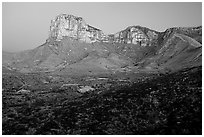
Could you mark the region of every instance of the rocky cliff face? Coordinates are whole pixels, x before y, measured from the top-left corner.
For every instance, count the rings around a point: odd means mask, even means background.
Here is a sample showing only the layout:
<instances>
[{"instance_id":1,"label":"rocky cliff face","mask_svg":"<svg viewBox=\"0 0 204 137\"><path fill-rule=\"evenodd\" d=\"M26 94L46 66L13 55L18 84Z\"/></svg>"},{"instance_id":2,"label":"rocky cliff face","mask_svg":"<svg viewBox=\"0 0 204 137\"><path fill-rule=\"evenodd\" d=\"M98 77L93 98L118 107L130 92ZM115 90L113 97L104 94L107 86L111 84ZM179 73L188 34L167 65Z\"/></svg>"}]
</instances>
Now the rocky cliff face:
<instances>
[{"instance_id":1,"label":"rocky cliff face","mask_svg":"<svg viewBox=\"0 0 204 137\"><path fill-rule=\"evenodd\" d=\"M131 26L129 27L124 30L119 32L112 35L109 35L109 41L111 41L115 43L119 43L132 44L140 44L142 46L152 45L151 44L152 41L157 39L158 37L158 32L154 31L151 30L140 26Z\"/></svg>"},{"instance_id":2,"label":"rocky cliff face","mask_svg":"<svg viewBox=\"0 0 204 137\"><path fill-rule=\"evenodd\" d=\"M99 41L103 39L104 35L102 31L101 30L91 26L86 23L83 18L65 14L60 14L53 20L51 22L49 37L49 39L53 39L57 41L61 41L62 38L67 36L68 37L83 41L89 43Z\"/></svg>"}]
</instances>

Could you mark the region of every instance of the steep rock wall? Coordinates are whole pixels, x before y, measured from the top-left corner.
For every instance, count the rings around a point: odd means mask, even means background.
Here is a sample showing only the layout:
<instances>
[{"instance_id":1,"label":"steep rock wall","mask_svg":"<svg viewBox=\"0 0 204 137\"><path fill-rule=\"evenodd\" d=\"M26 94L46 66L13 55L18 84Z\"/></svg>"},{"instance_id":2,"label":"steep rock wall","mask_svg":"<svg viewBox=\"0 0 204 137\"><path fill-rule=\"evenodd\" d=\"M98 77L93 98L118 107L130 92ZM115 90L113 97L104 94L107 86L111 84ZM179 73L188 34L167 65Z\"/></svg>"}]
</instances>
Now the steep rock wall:
<instances>
[{"instance_id":1,"label":"steep rock wall","mask_svg":"<svg viewBox=\"0 0 204 137\"><path fill-rule=\"evenodd\" d=\"M55 19L51 21L51 23L49 35L50 40L51 38L57 41L61 41L62 38L66 36L79 40L89 43L101 40L104 34L103 33L101 30L91 26L86 23L83 18L65 14L59 14Z\"/></svg>"}]
</instances>

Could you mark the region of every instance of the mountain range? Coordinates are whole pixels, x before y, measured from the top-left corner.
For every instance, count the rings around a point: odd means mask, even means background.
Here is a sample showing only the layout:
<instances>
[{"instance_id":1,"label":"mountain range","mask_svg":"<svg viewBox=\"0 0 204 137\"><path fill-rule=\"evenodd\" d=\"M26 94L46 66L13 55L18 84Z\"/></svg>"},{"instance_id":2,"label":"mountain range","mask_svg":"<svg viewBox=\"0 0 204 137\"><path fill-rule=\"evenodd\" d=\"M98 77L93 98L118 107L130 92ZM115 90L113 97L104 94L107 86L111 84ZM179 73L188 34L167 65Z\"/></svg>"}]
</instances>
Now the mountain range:
<instances>
[{"instance_id":1,"label":"mountain range","mask_svg":"<svg viewBox=\"0 0 204 137\"><path fill-rule=\"evenodd\" d=\"M51 21L51 24L48 38L45 43L33 49L14 53L11 53L3 51L2 58L3 71L16 71L24 73L39 72L50 72L60 74L72 73L73 74L91 74L108 73L129 71L140 72L138 71L153 72L170 72L189 67L202 66L202 26L196 27L178 27L170 28L163 32L159 32L142 26L130 26L125 29L114 34L104 34L103 31L86 23L83 18L65 14L61 14Z\"/></svg>"}]
</instances>

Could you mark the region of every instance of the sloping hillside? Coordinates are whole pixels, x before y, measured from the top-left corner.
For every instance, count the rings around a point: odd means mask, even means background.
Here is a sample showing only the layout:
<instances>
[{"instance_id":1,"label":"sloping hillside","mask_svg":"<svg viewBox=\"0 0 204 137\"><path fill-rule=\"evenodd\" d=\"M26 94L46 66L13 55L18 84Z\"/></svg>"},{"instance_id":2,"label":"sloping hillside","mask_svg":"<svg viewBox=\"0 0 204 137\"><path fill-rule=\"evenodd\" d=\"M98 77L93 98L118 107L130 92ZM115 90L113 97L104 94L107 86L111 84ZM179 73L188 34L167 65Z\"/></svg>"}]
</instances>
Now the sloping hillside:
<instances>
[{"instance_id":1,"label":"sloping hillside","mask_svg":"<svg viewBox=\"0 0 204 137\"><path fill-rule=\"evenodd\" d=\"M157 51L155 56L154 56L150 58L146 58L139 63L142 63L138 66L143 67L145 67L149 69L167 69L168 71L173 70L173 71L176 70L188 67L199 66L203 65L202 64L202 45L194 39L185 35L177 33L175 33L170 37L162 47L162 48Z\"/></svg>"}]
</instances>

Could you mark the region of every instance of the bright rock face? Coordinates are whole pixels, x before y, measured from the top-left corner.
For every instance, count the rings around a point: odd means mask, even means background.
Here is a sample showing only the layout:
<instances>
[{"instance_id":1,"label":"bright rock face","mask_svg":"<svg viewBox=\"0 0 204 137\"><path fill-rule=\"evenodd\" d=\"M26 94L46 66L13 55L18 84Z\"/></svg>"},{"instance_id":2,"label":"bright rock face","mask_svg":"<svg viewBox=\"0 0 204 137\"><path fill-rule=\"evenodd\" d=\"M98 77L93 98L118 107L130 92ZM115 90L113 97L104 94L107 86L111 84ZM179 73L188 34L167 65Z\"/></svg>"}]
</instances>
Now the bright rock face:
<instances>
[{"instance_id":1,"label":"bright rock face","mask_svg":"<svg viewBox=\"0 0 204 137\"><path fill-rule=\"evenodd\" d=\"M87 24L86 23L81 17L77 17L72 15L63 14L59 14L55 19L51 21L50 32L49 36L50 38L54 38L56 41L60 41L63 37L70 37L75 39L84 41L88 43L99 41L101 40L104 34L103 33L100 29L95 28Z\"/></svg>"},{"instance_id":2,"label":"bright rock face","mask_svg":"<svg viewBox=\"0 0 204 137\"><path fill-rule=\"evenodd\" d=\"M147 46L148 43L154 39L157 39L157 35L156 33L152 31L148 31L146 35L144 32L145 31L142 31L139 27L135 26L131 27L129 27L125 30L119 32L115 34L110 36L113 42L117 43L121 43L136 44L140 44L142 46Z\"/></svg>"}]
</instances>

